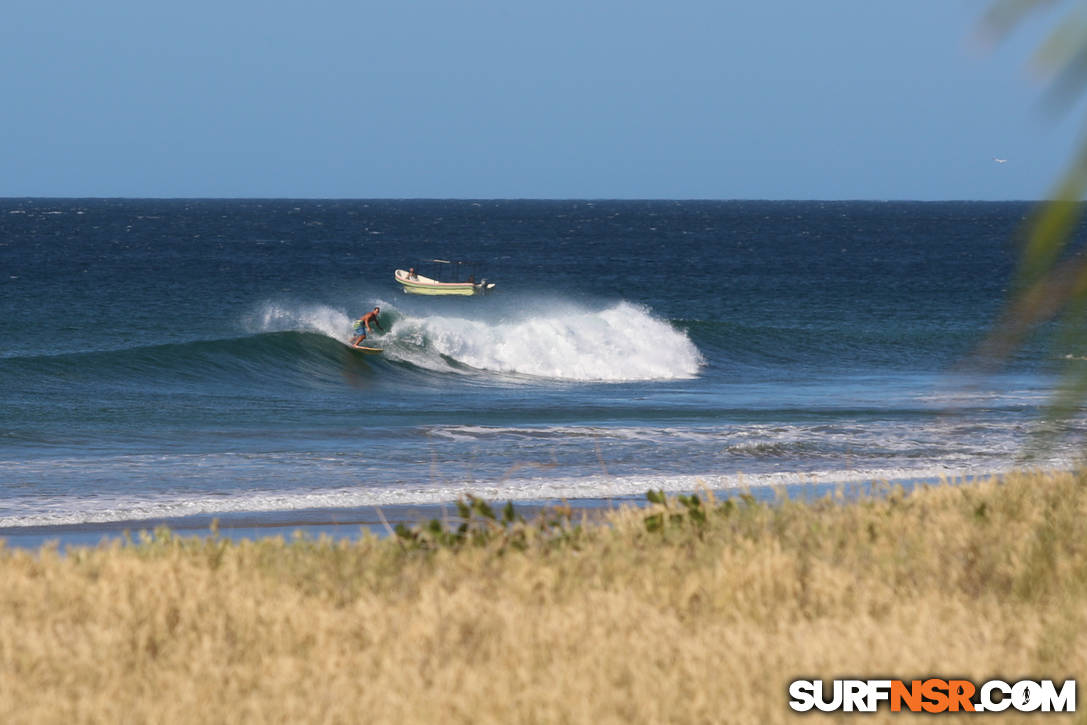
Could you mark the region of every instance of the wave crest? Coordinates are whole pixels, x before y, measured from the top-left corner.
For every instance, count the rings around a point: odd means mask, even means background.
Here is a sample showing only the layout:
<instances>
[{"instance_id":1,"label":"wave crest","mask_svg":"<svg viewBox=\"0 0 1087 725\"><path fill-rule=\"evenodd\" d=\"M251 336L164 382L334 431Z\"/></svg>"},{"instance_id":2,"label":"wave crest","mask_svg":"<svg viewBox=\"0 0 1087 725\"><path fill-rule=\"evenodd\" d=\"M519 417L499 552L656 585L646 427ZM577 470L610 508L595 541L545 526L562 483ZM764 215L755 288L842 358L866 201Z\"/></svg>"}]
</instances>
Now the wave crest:
<instances>
[{"instance_id":1,"label":"wave crest","mask_svg":"<svg viewBox=\"0 0 1087 725\"><path fill-rule=\"evenodd\" d=\"M445 371L457 368L451 362L476 370L559 380L582 381L630 381L693 378L705 361L685 332L678 330L640 305L622 302L602 310L549 306L525 312L515 319L494 321L448 316L402 316L381 344L394 356L428 369Z\"/></svg>"},{"instance_id":2,"label":"wave crest","mask_svg":"<svg viewBox=\"0 0 1087 725\"><path fill-rule=\"evenodd\" d=\"M387 332L373 334L371 342L384 348L386 360L403 362L437 373L486 373L579 382L610 382L684 379L696 376L705 359L684 331L674 328L669 322L654 316L648 308L624 301L603 309L537 301L499 318L500 311L473 306L435 314L403 310L387 303L382 305L382 320ZM284 304L268 302L250 316L246 327L260 333L293 331L317 333L344 343L350 339L352 318L342 310L318 304Z\"/></svg>"}]
</instances>

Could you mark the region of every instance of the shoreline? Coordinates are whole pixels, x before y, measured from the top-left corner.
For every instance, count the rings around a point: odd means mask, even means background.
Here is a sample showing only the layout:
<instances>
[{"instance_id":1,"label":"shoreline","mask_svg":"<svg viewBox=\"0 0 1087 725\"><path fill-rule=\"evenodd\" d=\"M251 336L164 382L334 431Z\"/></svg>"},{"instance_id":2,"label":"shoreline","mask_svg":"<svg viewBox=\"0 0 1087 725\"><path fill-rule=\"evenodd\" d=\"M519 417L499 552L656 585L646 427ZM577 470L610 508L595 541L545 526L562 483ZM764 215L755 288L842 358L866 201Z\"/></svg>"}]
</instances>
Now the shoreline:
<instances>
[{"instance_id":1,"label":"shoreline","mask_svg":"<svg viewBox=\"0 0 1087 725\"><path fill-rule=\"evenodd\" d=\"M311 539L327 537L333 540L356 541L368 533L381 538L388 536L397 524L411 526L435 519L442 521L456 517L456 501L436 504L384 505L263 511L247 511L127 520L0 527L0 542L8 548L35 549L54 545L62 550L72 547L93 547L127 539L138 540L141 534L165 528L179 536L204 538L215 535L235 542L274 537L292 538L300 534ZM1004 476L1006 471L882 481L855 481L823 483L749 486L723 489L701 489L666 491L666 495L701 494L708 490L718 502L748 494L760 502L772 502L783 497L795 501L810 501L840 494L846 501L877 496L900 486L906 493L921 485L960 485ZM646 507L648 488L640 494L602 498L548 499L513 500L516 510L527 518L554 507L570 507L577 517L591 517L625 507ZM504 505L506 501L482 497L491 504Z\"/></svg>"}]
</instances>

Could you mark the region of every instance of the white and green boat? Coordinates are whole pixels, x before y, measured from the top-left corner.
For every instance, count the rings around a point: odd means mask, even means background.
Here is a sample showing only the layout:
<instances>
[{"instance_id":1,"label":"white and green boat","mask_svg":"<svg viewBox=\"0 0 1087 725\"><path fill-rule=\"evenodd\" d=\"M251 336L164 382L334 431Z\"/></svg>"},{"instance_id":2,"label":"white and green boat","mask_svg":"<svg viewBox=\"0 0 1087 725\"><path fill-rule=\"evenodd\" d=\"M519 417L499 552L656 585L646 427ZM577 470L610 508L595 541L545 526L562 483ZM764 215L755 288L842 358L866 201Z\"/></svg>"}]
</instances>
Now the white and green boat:
<instances>
[{"instance_id":1,"label":"white and green boat","mask_svg":"<svg viewBox=\"0 0 1087 725\"><path fill-rule=\"evenodd\" d=\"M465 263L446 260L435 259L427 261L427 265L436 265L431 276L426 276L416 271L414 267L407 270L395 269L394 277L406 293L426 295L462 295L467 296L483 294L492 290L496 284L481 278L477 283L474 274L469 273L465 278L462 273Z\"/></svg>"}]
</instances>

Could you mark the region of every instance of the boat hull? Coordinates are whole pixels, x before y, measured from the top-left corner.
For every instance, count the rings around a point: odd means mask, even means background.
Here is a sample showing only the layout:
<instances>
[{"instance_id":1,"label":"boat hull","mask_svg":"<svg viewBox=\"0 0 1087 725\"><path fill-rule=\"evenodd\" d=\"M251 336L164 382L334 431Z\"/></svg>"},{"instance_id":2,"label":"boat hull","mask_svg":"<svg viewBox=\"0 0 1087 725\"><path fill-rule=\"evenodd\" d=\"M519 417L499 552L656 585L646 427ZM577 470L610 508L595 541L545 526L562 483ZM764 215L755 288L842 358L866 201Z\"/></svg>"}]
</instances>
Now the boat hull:
<instances>
[{"instance_id":1,"label":"boat hull","mask_svg":"<svg viewBox=\"0 0 1087 725\"><path fill-rule=\"evenodd\" d=\"M412 294L427 295L454 295L469 296L483 293L486 289L484 285L467 282L450 283L442 282L420 275L409 278L407 271L397 269L395 273L395 280L402 285L404 292Z\"/></svg>"}]
</instances>

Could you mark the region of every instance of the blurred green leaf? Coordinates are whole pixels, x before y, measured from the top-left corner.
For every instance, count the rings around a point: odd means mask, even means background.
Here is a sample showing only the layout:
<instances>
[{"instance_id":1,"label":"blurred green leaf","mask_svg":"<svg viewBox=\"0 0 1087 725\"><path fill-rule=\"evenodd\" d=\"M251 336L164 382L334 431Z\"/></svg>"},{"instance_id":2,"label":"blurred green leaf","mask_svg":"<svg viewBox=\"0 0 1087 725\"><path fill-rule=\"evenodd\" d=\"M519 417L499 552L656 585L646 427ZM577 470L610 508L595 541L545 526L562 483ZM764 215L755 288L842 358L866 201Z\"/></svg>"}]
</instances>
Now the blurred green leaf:
<instances>
[{"instance_id":1,"label":"blurred green leaf","mask_svg":"<svg viewBox=\"0 0 1087 725\"><path fill-rule=\"evenodd\" d=\"M1084 213L1083 198L1087 191L1087 139L1072 153L1068 167L1049 195L1027 221L1015 286L997 328L982 347L981 358L1002 362L1046 325L1055 325L1054 350L1063 359L1061 380L1045 412L1049 425L1043 427L1047 437L1061 428L1058 424L1076 412L1087 394L1087 301L1087 262L1081 252L1082 241L1075 238ZM998 0L991 5L982 22L984 33L998 40L1004 38L1031 17L1059 7L1048 35L1031 61L1048 83L1047 98L1062 112L1087 92L1087 7L1082 3L1059 3L1048 0Z\"/></svg>"}]
</instances>

